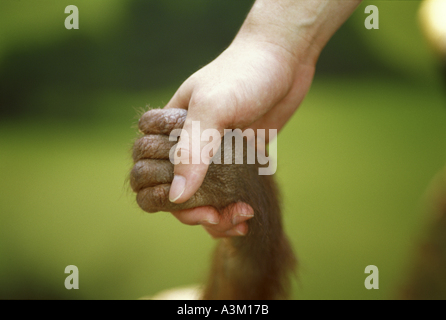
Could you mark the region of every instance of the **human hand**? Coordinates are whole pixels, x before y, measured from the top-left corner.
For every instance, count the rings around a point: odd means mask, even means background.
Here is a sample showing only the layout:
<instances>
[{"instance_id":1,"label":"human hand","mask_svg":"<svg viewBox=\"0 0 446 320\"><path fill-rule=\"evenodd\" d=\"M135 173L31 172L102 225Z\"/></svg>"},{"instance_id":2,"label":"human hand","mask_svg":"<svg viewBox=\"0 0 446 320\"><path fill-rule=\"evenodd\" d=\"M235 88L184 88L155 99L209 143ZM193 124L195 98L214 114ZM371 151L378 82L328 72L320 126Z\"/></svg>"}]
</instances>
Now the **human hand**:
<instances>
[{"instance_id":1,"label":"human hand","mask_svg":"<svg viewBox=\"0 0 446 320\"><path fill-rule=\"evenodd\" d=\"M239 128L243 130L247 128L258 129L275 129L279 131L295 111L303 99L309 88L314 74L314 64L302 61L297 57L279 46L269 43L244 40L235 42L215 60L194 74L183 83L164 109L176 108L189 109L183 127L191 138L192 121L200 121L200 135L206 129L217 129L223 137L224 129ZM207 172L209 159L200 158L202 148L207 144L219 145L221 141L203 142L202 140L198 156L201 160L201 164L192 164L193 149L190 144L181 143L181 138L177 150L181 149L181 159L189 158L189 164L178 163L174 170L175 175L169 197L175 203L182 203L189 199L199 188ZM176 213L181 217L187 217L188 224L196 224L206 216L210 222L219 214L212 208L198 208ZM232 234L247 233L247 224L239 224L235 230L233 225L220 222L216 224L205 225L206 230L214 236L221 236L223 231ZM237 205L235 212L245 212L247 217L253 209L242 203ZM273 136L266 139L271 140Z\"/></svg>"}]
</instances>

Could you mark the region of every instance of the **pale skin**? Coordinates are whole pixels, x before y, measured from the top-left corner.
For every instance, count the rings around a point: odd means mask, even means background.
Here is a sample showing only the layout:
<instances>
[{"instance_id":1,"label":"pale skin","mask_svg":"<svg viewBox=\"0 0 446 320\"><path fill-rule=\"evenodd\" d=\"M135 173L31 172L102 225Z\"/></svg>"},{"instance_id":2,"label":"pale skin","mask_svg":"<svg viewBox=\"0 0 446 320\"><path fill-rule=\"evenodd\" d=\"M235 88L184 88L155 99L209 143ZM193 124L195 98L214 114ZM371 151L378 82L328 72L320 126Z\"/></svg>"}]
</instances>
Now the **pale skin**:
<instances>
[{"instance_id":1,"label":"pale skin","mask_svg":"<svg viewBox=\"0 0 446 320\"><path fill-rule=\"evenodd\" d=\"M275 129L279 132L300 105L309 89L314 75L316 62L321 51L330 38L358 6L361 0L333 0L325 1L311 0L257 0L253 6L236 37L229 47L213 61L189 77L179 88L165 108L181 108L189 110L184 126L190 137L192 121L200 121L200 131L210 128L217 129L223 137L224 129L246 128L259 129ZM214 207L200 207L171 213L183 223L190 225L201 224L211 236L216 238L245 235L248 231L247 220L253 217L253 210L249 205L242 203L232 204L234 214L224 219ZM181 203L186 201L200 188L208 168L206 161L194 165L190 160L188 164L176 164L174 170L175 175L169 194L170 202ZM191 146L180 143L177 148L181 148L181 157L192 159ZM202 148L209 142L202 142ZM220 141L215 141L215 145L220 145Z\"/></svg>"}]
</instances>

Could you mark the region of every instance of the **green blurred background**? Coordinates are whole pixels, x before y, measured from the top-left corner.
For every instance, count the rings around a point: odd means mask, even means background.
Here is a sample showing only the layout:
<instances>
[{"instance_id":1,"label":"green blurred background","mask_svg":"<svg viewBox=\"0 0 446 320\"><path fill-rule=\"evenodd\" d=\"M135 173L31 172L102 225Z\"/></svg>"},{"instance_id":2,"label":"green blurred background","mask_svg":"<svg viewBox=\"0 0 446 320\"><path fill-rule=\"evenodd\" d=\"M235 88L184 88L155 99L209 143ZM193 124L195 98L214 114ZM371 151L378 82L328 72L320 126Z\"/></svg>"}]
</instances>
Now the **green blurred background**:
<instances>
[{"instance_id":1,"label":"green blurred background","mask_svg":"<svg viewBox=\"0 0 446 320\"><path fill-rule=\"evenodd\" d=\"M131 166L130 150L136 131L137 111L146 106L163 106L188 76L212 60L229 45L252 5L253 0L79 0L72 2L61 0L1 0L0 5L0 299L133 299L154 294L161 290L201 282L205 279L214 242L201 228L182 225L167 213L148 214L139 209L125 181ZM364 1L352 16L330 41L320 57L313 85L305 101L278 137L278 179L283 191L286 228L300 261L299 279L293 282L293 299L386 299L395 297L409 270L410 259L428 218L423 197L431 179L446 162L446 98L439 67L421 34L417 20L418 1ZM364 268L372 263L380 270L380 290L366 290ZM364 9L369 3L379 7L380 30L366 30ZM79 30L64 29L65 7L74 4L79 8ZM79 290L67 290L64 286L66 265L76 265L79 269Z\"/></svg>"}]
</instances>

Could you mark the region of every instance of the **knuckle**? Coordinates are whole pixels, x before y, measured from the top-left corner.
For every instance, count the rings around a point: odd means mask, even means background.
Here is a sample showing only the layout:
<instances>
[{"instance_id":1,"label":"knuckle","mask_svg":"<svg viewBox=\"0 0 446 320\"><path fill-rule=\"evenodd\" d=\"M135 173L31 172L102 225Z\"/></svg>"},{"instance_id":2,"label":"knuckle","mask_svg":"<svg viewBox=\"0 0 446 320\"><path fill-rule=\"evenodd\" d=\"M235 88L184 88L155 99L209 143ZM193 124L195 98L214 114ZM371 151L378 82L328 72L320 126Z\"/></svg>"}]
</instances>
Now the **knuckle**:
<instances>
[{"instance_id":1,"label":"knuckle","mask_svg":"<svg viewBox=\"0 0 446 320\"><path fill-rule=\"evenodd\" d=\"M169 201L168 198L169 188L164 185L159 186L146 188L138 192L137 197L137 202L140 207L146 212L153 213L164 210L168 206L165 204Z\"/></svg>"},{"instance_id":2,"label":"knuckle","mask_svg":"<svg viewBox=\"0 0 446 320\"><path fill-rule=\"evenodd\" d=\"M138 192L140 189L140 184L141 180L143 163L139 162L137 162L133 167L130 174L130 185L132 189L134 192Z\"/></svg>"},{"instance_id":3,"label":"knuckle","mask_svg":"<svg viewBox=\"0 0 446 320\"><path fill-rule=\"evenodd\" d=\"M186 117L187 111L183 109L152 109L143 114L140 119L138 125L139 129L143 132L147 134L169 134L172 129L182 127L182 126Z\"/></svg>"},{"instance_id":4,"label":"knuckle","mask_svg":"<svg viewBox=\"0 0 446 320\"><path fill-rule=\"evenodd\" d=\"M133 161L136 162L141 159L168 159L170 150L174 146L175 142L173 141L169 141L168 137L163 135L145 135L137 140L134 145L133 152Z\"/></svg>"},{"instance_id":5,"label":"knuckle","mask_svg":"<svg viewBox=\"0 0 446 320\"><path fill-rule=\"evenodd\" d=\"M148 187L152 187L158 185L171 183L173 179L173 166L168 160L146 159L142 159L135 163L131 171L130 176L130 184L133 191L137 192L142 189Z\"/></svg>"}]
</instances>

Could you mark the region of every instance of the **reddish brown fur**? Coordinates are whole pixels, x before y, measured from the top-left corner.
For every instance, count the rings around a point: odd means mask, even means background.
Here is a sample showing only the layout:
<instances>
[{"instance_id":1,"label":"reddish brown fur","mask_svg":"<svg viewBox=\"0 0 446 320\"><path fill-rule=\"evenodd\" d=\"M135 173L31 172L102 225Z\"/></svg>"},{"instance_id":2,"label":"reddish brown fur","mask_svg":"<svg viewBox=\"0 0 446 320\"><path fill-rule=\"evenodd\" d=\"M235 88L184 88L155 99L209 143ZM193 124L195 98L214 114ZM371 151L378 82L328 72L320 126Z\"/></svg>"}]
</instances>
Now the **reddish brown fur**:
<instances>
[{"instance_id":1,"label":"reddish brown fur","mask_svg":"<svg viewBox=\"0 0 446 320\"><path fill-rule=\"evenodd\" d=\"M249 232L245 237L233 237L220 241L215 252L209 279L204 294L204 299L282 299L288 297L289 277L295 268L296 260L282 226L279 192L272 176L258 174L259 164L234 164L226 165L211 164L202 186L193 197L181 205L169 202L168 196L173 175L173 166L169 160L169 151L175 142L170 142L166 137L174 129L182 128L187 112L181 109L157 109L146 112L140 119L139 128L146 135L136 141L133 152L135 164L130 176L130 185L137 194L137 201L141 208L147 212L174 211L202 206L213 206L220 211L232 203L243 202L250 204L254 210L254 218L248 220Z\"/></svg>"},{"instance_id":2,"label":"reddish brown fur","mask_svg":"<svg viewBox=\"0 0 446 320\"><path fill-rule=\"evenodd\" d=\"M408 280L403 287L400 298L404 299L417 300L425 299L430 300L442 300L446 299L446 167L445 170L438 175L431 186L429 194L429 204L431 207L429 214L431 220L423 235L423 239L414 253L410 266L410 272Z\"/></svg>"}]
</instances>

